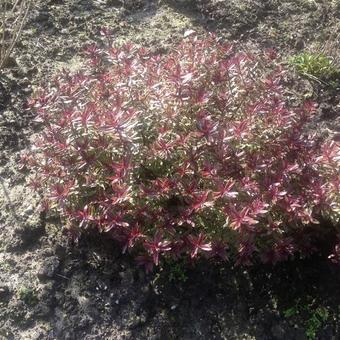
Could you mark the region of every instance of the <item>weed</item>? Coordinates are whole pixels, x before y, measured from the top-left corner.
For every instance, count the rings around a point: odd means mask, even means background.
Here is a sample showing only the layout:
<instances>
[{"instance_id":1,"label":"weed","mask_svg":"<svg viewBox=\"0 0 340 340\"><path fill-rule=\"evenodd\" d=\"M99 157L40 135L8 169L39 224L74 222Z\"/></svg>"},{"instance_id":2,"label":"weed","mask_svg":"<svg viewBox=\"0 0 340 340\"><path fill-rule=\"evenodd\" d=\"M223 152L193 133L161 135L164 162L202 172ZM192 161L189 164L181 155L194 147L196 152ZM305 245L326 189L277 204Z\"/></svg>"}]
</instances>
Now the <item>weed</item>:
<instances>
[{"instance_id":1,"label":"weed","mask_svg":"<svg viewBox=\"0 0 340 340\"><path fill-rule=\"evenodd\" d=\"M295 306L291 307L283 311L283 314L285 318L289 318L294 316L298 314L299 312L299 311L297 307L298 306Z\"/></svg>"},{"instance_id":2,"label":"weed","mask_svg":"<svg viewBox=\"0 0 340 340\"><path fill-rule=\"evenodd\" d=\"M169 273L169 281L172 282L181 282L183 283L187 281L188 279L187 272L186 274L185 264L182 262L176 262L178 263L174 263L170 266Z\"/></svg>"},{"instance_id":3,"label":"weed","mask_svg":"<svg viewBox=\"0 0 340 340\"><path fill-rule=\"evenodd\" d=\"M0 263L0 267L2 271L6 272L10 272L13 267L13 265L9 262L11 261L7 261L5 260L1 262Z\"/></svg>"},{"instance_id":4,"label":"weed","mask_svg":"<svg viewBox=\"0 0 340 340\"><path fill-rule=\"evenodd\" d=\"M312 311L312 312L308 320L306 321L305 326L305 332L308 339L315 339L317 331L318 331L324 322L326 322L329 316L328 310L324 307L318 307L316 310Z\"/></svg>"},{"instance_id":5,"label":"weed","mask_svg":"<svg viewBox=\"0 0 340 340\"><path fill-rule=\"evenodd\" d=\"M328 308L323 306L315 306L315 300L313 299L308 301L302 302L299 298L295 304L295 305L283 311L284 317L288 319L292 318L296 319L300 319L304 326L306 337L311 340L315 339L317 333L320 329L323 324L329 319L330 314Z\"/></svg>"},{"instance_id":6,"label":"weed","mask_svg":"<svg viewBox=\"0 0 340 340\"><path fill-rule=\"evenodd\" d=\"M27 305L32 306L36 305L38 303L38 299L37 295L36 290L30 287L23 286L18 289L17 294L18 299L19 299L26 303Z\"/></svg>"},{"instance_id":7,"label":"weed","mask_svg":"<svg viewBox=\"0 0 340 340\"><path fill-rule=\"evenodd\" d=\"M337 67L332 60L332 59L321 53L315 53L305 52L295 56L290 59L290 64L296 68L298 72L308 77L327 83L333 87L340 85L340 68Z\"/></svg>"}]
</instances>

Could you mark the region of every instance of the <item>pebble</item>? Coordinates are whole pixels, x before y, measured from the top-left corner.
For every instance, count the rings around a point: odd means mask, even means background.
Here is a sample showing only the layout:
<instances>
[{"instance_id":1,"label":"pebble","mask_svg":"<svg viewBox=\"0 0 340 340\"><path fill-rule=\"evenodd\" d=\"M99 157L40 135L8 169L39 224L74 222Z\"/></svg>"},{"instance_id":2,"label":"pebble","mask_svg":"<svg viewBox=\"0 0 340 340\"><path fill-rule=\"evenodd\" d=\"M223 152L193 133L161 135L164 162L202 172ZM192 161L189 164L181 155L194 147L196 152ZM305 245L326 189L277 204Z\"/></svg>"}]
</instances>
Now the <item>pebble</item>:
<instances>
[{"instance_id":1,"label":"pebble","mask_svg":"<svg viewBox=\"0 0 340 340\"><path fill-rule=\"evenodd\" d=\"M42 279L45 278L52 278L57 270L60 264L59 258L56 256L51 256L44 261L40 268L38 272L38 277Z\"/></svg>"},{"instance_id":2,"label":"pebble","mask_svg":"<svg viewBox=\"0 0 340 340\"><path fill-rule=\"evenodd\" d=\"M7 288L9 287L3 284L0 284L0 301L4 301L8 296L10 292L9 288Z\"/></svg>"},{"instance_id":3,"label":"pebble","mask_svg":"<svg viewBox=\"0 0 340 340\"><path fill-rule=\"evenodd\" d=\"M285 339L285 329L280 324L276 324L271 328L271 332L275 340L276 339L281 340L281 339Z\"/></svg>"},{"instance_id":4,"label":"pebble","mask_svg":"<svg viewBox=\"0 0 340 340\"><path fill-rule=\"evenodd\" d=\"M31 205L27 207L24 212L25 215L31 215L34 211L34 209L32 205Z\"/></svg>"},{"instance_id":5,"label":"pebble","mask_svg":"<svg viewBox=\"0 0 340 340\"><path fill-rule=\"evenodd\" d=\"M133 271L129 269L121 272L119 272L119 275L121 279L121 283L124 285L129 285L133 284L134 280Z\"/></svg>"}]
</instances>

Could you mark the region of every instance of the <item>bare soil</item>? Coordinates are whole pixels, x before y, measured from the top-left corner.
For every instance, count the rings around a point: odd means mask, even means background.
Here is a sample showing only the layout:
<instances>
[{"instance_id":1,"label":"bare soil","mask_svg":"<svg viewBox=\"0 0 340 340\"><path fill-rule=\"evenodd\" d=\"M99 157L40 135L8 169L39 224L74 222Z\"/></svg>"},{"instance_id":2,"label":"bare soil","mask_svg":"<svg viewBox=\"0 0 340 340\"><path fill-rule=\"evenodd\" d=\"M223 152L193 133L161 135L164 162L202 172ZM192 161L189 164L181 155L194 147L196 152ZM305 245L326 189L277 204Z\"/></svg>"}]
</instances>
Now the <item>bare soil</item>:
<instances>
[{"instance_id":1,"label":"bare soil","mask_svg":"<svg viewBox=\"0 0 340 340\"><path fill-rule=\"evenodd\" d=\"M156 272L147 276L127 255L123 255L109 240L94 240L89 237L85 238L74 248L62 234L62 224L56 216L45 216L38 211L39 199L26 184L27 174L21 172L18 163L20 153L27 148L38 127L33 124L34 113L26 109L25 104L34 89L64 67L76 69L82 60L81 53L84 44L98 40L100 27L105 26L113 29L117 42L128 41L153 48L163 54L180 39L186 30L193 29L198 32L213 31L241 47L255 49L275 47L285 60L304 49L316 49L327 40L333 46L330 52L336 55L340 52L337 36L340 32L340 3L336 1L290 0L248 0L242 1L190 0L153 1L149 0L36 0L22 34L8 66L0 75L0 339L264 339L340 339L340 269L327 261L321 253L307 259L299 259L271 267L234 268L206 262L192 266L188 264L166 264ZM340 95L338 90L302 78L292 73L295 80L293 88L298 96L311 97L320 103L318 114L312 127L318 132L340 136Z\"/></svg>"}]
</instances>

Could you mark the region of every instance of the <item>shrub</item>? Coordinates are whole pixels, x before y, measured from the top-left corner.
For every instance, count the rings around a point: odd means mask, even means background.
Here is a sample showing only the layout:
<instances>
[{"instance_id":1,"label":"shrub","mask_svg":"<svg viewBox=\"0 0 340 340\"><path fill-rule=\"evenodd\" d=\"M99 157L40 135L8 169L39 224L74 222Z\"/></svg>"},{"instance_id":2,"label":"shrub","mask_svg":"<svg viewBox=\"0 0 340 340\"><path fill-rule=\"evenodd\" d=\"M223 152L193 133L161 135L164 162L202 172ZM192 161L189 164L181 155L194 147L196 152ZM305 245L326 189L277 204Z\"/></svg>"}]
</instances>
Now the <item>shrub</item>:
<instances>
[{"instance_id":1,"label":"shrub","mask_svg":"<svg viewBox=\"0 0 340 340\"><path fill-rule=\"evenodd\" d=\"M324 143L305 132L305 126L312 117L316 106L309 101L298 107L289 105L284 86L285 71L276 60L272 50L259 55L234 52L233 48L211 35L201 39L190 35L180 45L167 55L156 55L146 49L127 44L121 47L100 47L92 44L86 50L89 61L80 71L73 75L64 69L49 85L37 92L30 104L38 111L38 120L45 127L35 141L34 148L22 159L35 175L31 179L32 186L44 192L44 209L57 209L68 222L68 231L76 238L82 231L89 230L106 233L121 243L123 252L136 249L138 262L150 270L164 256L175 258L188 256L193 259L200 255L225 260L230 257L238 264L251 264L256 258L272 263L286 259L295 252L307 253L313 250L315 236L323 230L315 225L322 216L336 218L339 210L337 161L338 145L331 141Z\"/></svg>"}]
</instances>

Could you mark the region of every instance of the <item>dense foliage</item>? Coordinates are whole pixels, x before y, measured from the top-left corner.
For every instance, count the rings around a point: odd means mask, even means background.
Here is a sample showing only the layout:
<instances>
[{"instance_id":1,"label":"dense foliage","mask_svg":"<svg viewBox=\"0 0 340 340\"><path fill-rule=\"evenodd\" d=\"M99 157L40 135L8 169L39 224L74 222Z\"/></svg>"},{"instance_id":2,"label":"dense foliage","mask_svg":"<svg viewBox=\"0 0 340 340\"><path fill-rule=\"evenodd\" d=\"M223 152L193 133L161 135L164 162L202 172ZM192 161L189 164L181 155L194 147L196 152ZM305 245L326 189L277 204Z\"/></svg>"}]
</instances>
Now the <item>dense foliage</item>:
<instances>
[{"instance_id":1,"label":"dense foliage","mask_svg":"<svg viewBox=\"0 0 340 340\"><path fill-rule=\"evenodd\" d=\"M285 71L276 60L274 51L267 51L260 55L234 52L232 47L211 35L202 39L191 35L167 55L156 55L146 49L127 44L121 47L100 47L92 44L86 50L89 62L75 75L63 70L48 86L37 93L31 104L38 112L38 120L43 123L44 129L36 139L34 148L23 159L26 165L33 170L32 185L43 192L45 209L58 209L69 222L68 229L74 237L89 229L107 233L120 242L124 252L136 249L139 263L145 265L148 271L163 255L175 258L188 255L192 258L202 255L224 259L230 257L238 264L250 264L256 259L272 263L286 259L294 253L308 253L315 248L315 240L322 231L322 226L317 224L322 217L337 219L339 212L339 145L332 141L323 142L314 136L308 135L305 126L313 116L315 105L309 101L297 108L290 104L284 88Z\"/></svg>"}]
</instances>

